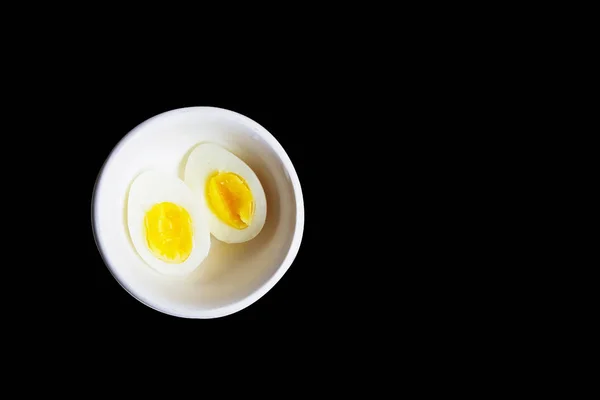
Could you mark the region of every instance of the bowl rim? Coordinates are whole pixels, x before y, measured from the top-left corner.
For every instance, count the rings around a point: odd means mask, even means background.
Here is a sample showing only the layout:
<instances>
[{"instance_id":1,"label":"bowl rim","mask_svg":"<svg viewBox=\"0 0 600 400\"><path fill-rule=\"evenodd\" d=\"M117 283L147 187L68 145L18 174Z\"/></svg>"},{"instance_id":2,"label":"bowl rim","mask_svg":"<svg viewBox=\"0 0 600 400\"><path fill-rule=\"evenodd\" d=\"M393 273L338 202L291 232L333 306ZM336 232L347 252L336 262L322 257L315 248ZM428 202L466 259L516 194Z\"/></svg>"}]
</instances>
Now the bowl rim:
<instances>
[{"instance_id":1,"label":"bowl rim","mask_svg":"<svg viewBox=\"0 0 600 400\"><path fill-rule=\"evenodd\" d=\"M95 243L102 260L114 279L134 298L143 304L157 311L172 316L191 319L207 319L223 317L233 314L246 308L254 303L267 293L280 280L290 267L298 254L302 239L304 230L305 213L303 195L299 179L296 171L290 158L276 138L264 127L250 118L238 112L220 107L208 106L192 106L168 110L155 115L141 122L123 136L110 152L100 168L92 191L91 206L91 216L92 230ZM156 119L169 115L193 111L214 111L234 116L253 128L254 132L259 135L276 154L282 163L291 180L296 206L295 228L288 251L283 260L273 275L259 287L248 295L237 301L227 305L207 310L191 310L184 312L178 312L161 306L152 301L137 294L118 274L108 261L105 255L97 232L96 219L97 197L98 189L103 183L103 173L106 167L110 164L113 157L142 127Z\"/></svg>"}]
</instances>

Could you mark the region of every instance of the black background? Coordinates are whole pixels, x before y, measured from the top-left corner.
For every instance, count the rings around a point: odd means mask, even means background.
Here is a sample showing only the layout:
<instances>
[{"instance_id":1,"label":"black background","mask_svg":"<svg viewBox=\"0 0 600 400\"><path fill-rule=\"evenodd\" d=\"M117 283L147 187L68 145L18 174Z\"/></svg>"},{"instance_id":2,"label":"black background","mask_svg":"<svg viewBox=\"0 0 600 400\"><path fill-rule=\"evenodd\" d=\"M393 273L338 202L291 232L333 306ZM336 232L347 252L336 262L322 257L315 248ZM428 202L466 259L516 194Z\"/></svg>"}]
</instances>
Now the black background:
<instances>
[{"instance_id":1,"label":"black background","mask_svg":"<svg viewBox=\"0 0 600 400\"><path fill-rule=\"evenodd\" d=\"M73 257L65 250L43 265L67 261L64 268L43 268L53 280L40 282L48 291L46 309L64 342L82 346L111 343L151 348L157 342L167 351L189 347L204 340L202 350L224 349L223 343L260 350L285 345L284 357L291 350L302 352L310 342L353 358L356 351L377 354L422 344L427 347L450 340L452 331L460 328L460 315L464 309L455 299L469 299L453 282L469 280L464 264L473 256L473 243L460 237L463 214L451 205L462 200L461 175L451 168L461 157L451 150L453 145L463 145L455 131L468 127L457 111L445 105L461 101L435 80L436 74L416 62L403 69L381 59L369 69L345 68L354 60L351 52L349 58L321 61L313 56L310 63L297 65L292 58L285 63L263 64L245 69L244 59L215 75L205 70L145 71L143 61L130 68L126 61L83 72L74 67L66 89L58 79L43 94L48 103L58 98L67 99L61 112L51 111L51 119L42 122L60 134L46 135L53 148L63 151L48 153L58 179L43 179L54 200L65 233L55 233L59 244L82 256ZM145 120L165 111L188 106L215 106L238 112L260 123L281 143L293 162L301 183L305 205L305 229L300 249L291 267L270 291L246 309L222 318L202 320L173 317L147 307L127 293L112 276L100 256L93 237L91 209L92 191L103 163L123 136ZM70 218L71 211L64 207L63 187L79 194L80 218ZM81 222L74 236L70 223Z\"/></svg>"},{"instance_id":2,"label":"black background","mask_svg":"<svg viewBox=\"0 0 600 400\"><path fill-rule=\"evenodd\" d=\"M196 82L187 73L180 79L143 79L130 72L113 80L103 80L94 85L95 95L90 107L82 103L81 121L73 122L75 126L89 126L94 138L81 157L81 165L88 165L88 184L84 191L88 256L89 264L79 272L87 284L79 296L85 319L94 326L102 329L149 324L154 328L168 326L172 329L195 327L227 332L233 327L272 327L324 334L395 323L396 319L422 319L417 310L427 306L432 298L420 291L448 278L448 269L440 275L434 258L444 254L439 246L431 246L431 238L444 236L433 216L439 212L442 198L449 195L431 179L421 179L432 167L430 155L436 145L433 125L444 117L427 115L422 93L411 91L412 84L404 80L401 96L395 81L387 77L382 81L371 71L360 74L341 73L338 63L329 69L324 65L317 74L296 74L285 70L272 74L220 74L210 81L200 76ZM93 186L104 161L118 141L138 124L159 113L186 106L215 106L239 112L260 123L281 143L293 162L302 186L305 205L305 229L299 252L293 264L280 281L263 297L246 309L226 317L208 320L189 320L163 314L142 304L120 287L102 261L93 238L90 215ZM379 336L388 330L371 329Z\"/></svg>"},{"instance_id":3,"label":"black background","mask_svg":"<svg viewBox=\"0 0 600 400\"><path fill-rule=\"evenodd\" d=\"M297 65L291 59L284 63L262 64L246 70L235 64L213 75L205 70L149 74L138 62L135 69L119 64L108 69L105 75L89 77L81 88L69 92L79 112L61 121L80 138L85 127L80 145L85 151L69 153L69 159L62 161L67 167L75 162L87 167L86 187L81 187L85 234L86 266L73 262L73 273L65 274L72 283L64 296L63 313L70 319L76 311L78 322L107 334L116 329L137 329L139 325L191 334L212 331L228 335L238 329L301 332L306 335L363 335L366 329L380 337L391 330L378 327L425 317L416 310L427 307L432 297L421 292L449 275L437 273L438 265L430 258L442 255L440 247L431 245L432 236L443 236L432 219L444 195L432 179L420 179L432 169L431 151L439 144L435 125L446 116L431 113L431 102L441 101L424 82L423 76L412 73L383 74L390 64L382 60L370 70L346 69L346 59ZM305 230L298 255L282 279L265 295L246 309L222 318L206 320L183 319L163 314L142 304L120 287L102 261L94 242L91 224L91 200L94 184L104 161L119 140L138 124L159 113L187 106L216 106L241 113L261 124L281 143L293 162L302 186L305 205ZM440 193L424 194L433 188Z\"/></svg>"},{"instance_id":4,"label":"black background","mask_svg":"<svg viewBox=\"0 0 600 400\"><path fill-rule=\"evenodd\" d=\"M34 274L21 281L6 280L5 287L18 289L7 305L23 304L22 317L34 326L27 346L42 337L61 355L64 349L92 349L119 342L126 349L140 343L152 359L158 347L172 352L175 343L189 351L179 353L196 360L214 344L218 351L237 344L245 348L274 348L289 359L291 349L303 352L311 338L320 349L311 366L323 366L322 359L333 347L350 360L360 351L400 363L410 350L424 363L437 368L439 358L422 356L436 346L461 352L456 335L471 340L495 330L479 322L491 313L480 296L470 296L471 285L485 294L506 265L494 271L494 277L481 279L505 249L476 253L481 242L494 242L485 231L498 226L487 221L497 208L479 209L490 197L479 189L490 177L469 175L485 163L469 159L474 154L487 159L497 141L487 147L482 144L511 112L512 102L519 92L515 90L496 116L485 115L497 105L487 100L503 92L492 86L506 71L487 71L496 61L482 61L480 51L489 45L452 38L452 29L432 29L426 24L372 20L377 27L374 38L361 18L332 17L321 20L329 35L316 35L314 41L279 42L278 31L267 30L268 40L244 43L237 38L221 48L231 59L206 51L204 35L183 53L174 49L171 41L153 41L143 29L119 50L103 40L112 28L103 22L97 38L74 43L64 55L54 51L63 40L51 40L41 53L19 45L39 59L21 68L24 78L6 74L6 86L15 85L17 94L4 97L23 113L17 125L27 141L36 121L40 140L30 145L47 158L26 160L38 168L21 179L39 198L54 200L48 217L36 215L18 242L40 226L40 218L56 218L60 223L34 267ZM100 257L93 238L91 222L91 198L97 175L113 147L134 127L158 113L186 106L217 106L242 113L266 127L284 147L293 162L303 188L306 219L303 241L294 263L278 283L257 302L236 314L212 320L181 319L154 311L133 298L114 280ZM314 33L312 22L303 20L296 37ZM330 24L342 20L353 26L353 35ZM269 61L255 53L261 42L269 47ZM224 337L225 342L207 341L207 332ZM65 29L66 42L79 35L77 30ZM77 193L78 216L71 207L72 191ZM126 365L134 358L125 353L115 361ZM254 347L258 331L267 340ZM475 217L482 227L469 225L468 216ZM443 359L451 363L462 360L462 355ZM35 291L28 286L36 282L45 291ZM367 369L383 363L358 363ZM477 327L466 331L465 318ZM457 368L441 365L444 374ZM467 195L465 187L474 188L475 196ZM469 36L479 36L479 30L468 30ZM413 20L413 14L403 14L403 20ZM466 43L466 55L456 48ZM5 143L8 156L13 147ZM396 20L398 13L386 13ZM51 318L40 322L39 315Z\"/></svg>"}]
</instances>

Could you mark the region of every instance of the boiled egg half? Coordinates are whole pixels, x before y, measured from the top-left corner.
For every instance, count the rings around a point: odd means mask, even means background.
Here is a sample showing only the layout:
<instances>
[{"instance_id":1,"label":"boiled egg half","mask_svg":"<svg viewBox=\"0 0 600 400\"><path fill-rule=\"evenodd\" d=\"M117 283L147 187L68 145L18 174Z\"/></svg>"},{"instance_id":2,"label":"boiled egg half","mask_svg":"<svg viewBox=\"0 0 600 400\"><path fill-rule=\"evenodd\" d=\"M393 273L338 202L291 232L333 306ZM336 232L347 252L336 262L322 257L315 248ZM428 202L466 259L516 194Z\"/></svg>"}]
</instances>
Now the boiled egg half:
<instances>
[{"instance_id":1,"label":"boiled egg half","mask_svg":"<svg viewBox=\"0 0 600 400\"><path fill-rule=\"evenodd\" d=\"M129 191L127 209L127 223L131 240L138 254L148 265L161 274L173 276L186 276L197 268L208 255L210 248L210 234L202 208L195 198L191 189L181 180L176 177L153 171L140 173L132 182Z\"/></svg>"},{"instance_id":2,"label":"boiled egg half","mask_svg":"<svg viewBox=\"0 0 600 400\"><path fill-rule=\"evenodd\" d=\"M203 143L193 149L187 160L184 179L186 184L193 189L199 202L206 211L208 218L208 224L210 231L215 238L226 243L241 243L251 240L259 234L266 221L267 206L265 192L256 174L246 163L233 153L218 145L211 143Z\"/></svg>"}]
</instances>

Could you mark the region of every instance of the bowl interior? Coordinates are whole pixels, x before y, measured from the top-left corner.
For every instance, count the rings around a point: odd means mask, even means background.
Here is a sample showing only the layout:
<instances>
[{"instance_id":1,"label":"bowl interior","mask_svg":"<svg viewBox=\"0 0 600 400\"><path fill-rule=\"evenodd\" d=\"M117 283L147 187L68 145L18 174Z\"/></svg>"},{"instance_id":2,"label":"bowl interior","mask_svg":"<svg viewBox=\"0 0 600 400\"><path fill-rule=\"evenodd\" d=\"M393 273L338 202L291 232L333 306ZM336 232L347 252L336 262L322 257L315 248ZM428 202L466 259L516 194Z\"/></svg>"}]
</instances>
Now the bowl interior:
<instances>
[{"instance_id":1,"label":"bowl interior","mask_svg":"<svg viewBox=\"0 0 600 400\"><path fill-rule=\"evenodd\" d=\"M249 119L227 110L201 107L195 107L160 114L137 127L124 138L112 152L102 170L95 189L93 222L98 246L108 267L123 287L139 300L154 308L173 315L203 317L207 311L230 306L247 298L273 277L290 251L297 223L296 195L293 183L272 137L267 137L263 128ZM137 254L131 242L126 223L126 211L128 188L134 177L144 170L152 169L170 173L182 179L187 155L200 142L212 142L224 146L246 162L258 176L264 188L267 200L267 216L264 228L256 238L243 244L226 244L211 237L211 251L199 269L186 279L165 278L146 265Z\"/></svg>"}]
</instances>

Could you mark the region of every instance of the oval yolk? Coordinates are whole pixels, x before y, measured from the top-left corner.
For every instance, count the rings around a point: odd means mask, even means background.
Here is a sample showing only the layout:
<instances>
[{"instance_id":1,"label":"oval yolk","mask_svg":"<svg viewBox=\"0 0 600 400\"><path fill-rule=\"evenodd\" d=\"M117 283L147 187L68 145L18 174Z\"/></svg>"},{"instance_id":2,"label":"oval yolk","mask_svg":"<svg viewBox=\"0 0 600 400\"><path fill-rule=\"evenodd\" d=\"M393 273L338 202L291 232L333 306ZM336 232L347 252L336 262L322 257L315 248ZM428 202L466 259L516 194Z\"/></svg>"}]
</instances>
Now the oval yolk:
<instances>
[{"instance_id":1,"label":"oval yolk","mask_svg":"<svg viewBox=\"0 0 600 400\"><path fill-rule=\"evenodd\" d=\"M226 224L236 229L241 230L247 228L251 222L254 211L254 202L252 193L245 180L238 175L230 172L216 172L207 180L206 192L207 202L212 212L222 221Z\"/></svg>"},{"instance_id":2,"label":"oval yolk","mask_svg":"<svg viewBox=\"0 0 600 400\"><path fill-rule=\"evenodd\" d=\"M186 209L170 202L156 203L146 214L144 220L147 244L152 253L158 258L169 263L182 263L190 256L193 246L193 230L191 217Z\"/></svg>"}]
</instances>

